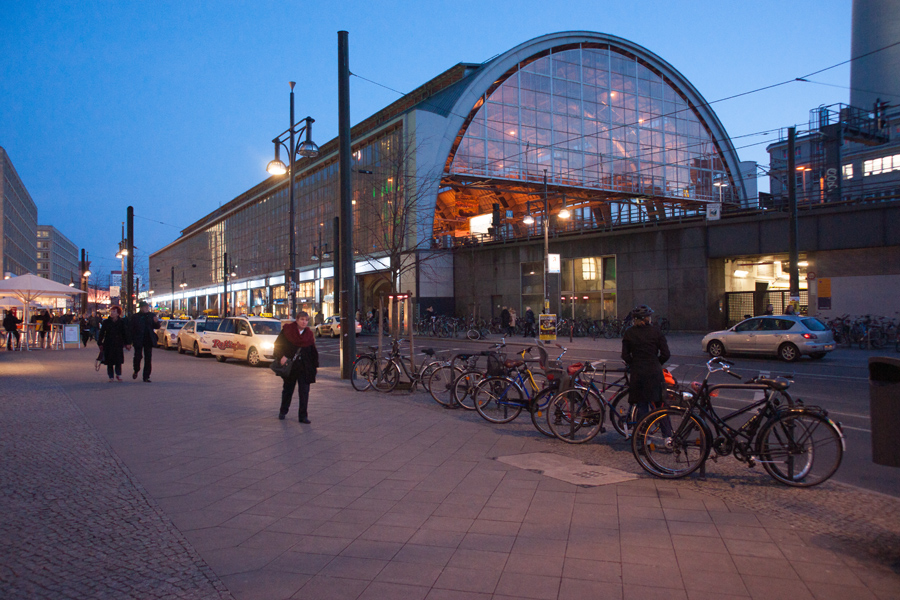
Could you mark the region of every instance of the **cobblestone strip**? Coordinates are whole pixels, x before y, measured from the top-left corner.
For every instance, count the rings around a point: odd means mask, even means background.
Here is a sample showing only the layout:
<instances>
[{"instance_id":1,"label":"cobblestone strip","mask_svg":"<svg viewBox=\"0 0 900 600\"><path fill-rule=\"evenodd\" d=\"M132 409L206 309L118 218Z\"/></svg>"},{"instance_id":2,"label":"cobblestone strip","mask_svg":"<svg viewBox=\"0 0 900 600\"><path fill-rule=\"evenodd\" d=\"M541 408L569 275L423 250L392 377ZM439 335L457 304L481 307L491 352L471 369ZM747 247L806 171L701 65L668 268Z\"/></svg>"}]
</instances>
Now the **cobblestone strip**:
<instances>
[{"instance_id":1,"label":"cobblestone strip","mask_svg":"<svg viewBox=\"0 0 900 600\"><path fill-rule=\"evenodd\" d=\"M0 598L56 599L69 598L140 598L229 599L233 596L129 472L66 394L46 378L44 370L36 360L19 356L14 360L0 359Z\"/></svg>"}]
</instances>

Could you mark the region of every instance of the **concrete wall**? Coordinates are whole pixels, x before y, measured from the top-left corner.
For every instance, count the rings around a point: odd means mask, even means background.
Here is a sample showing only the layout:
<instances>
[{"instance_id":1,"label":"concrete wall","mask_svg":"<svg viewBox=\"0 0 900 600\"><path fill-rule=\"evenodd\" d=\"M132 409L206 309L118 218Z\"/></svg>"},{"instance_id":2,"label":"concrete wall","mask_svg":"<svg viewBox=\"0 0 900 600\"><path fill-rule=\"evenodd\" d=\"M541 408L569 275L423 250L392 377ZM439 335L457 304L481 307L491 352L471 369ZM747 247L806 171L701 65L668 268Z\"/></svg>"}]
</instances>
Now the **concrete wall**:
<instances>
[{"instance_id":1,"label":"concrete wall","mask_svg":"<svg viewBox=\"0 0 900 600\"><path fill-rule=\"evenodd\" d=\"M870 248L816 253L813 259L817 279L810 282L810 313L828 319L846 314L863 315L870 314L895 318L900 310L900 246L880 248ZM823 278L831 280L831 310L818 310L818 283Z\"/></svg>"},{"instance_id":2,"label":"concrete wall","mask_svg":"<svg viewBox=\"0 0 900 600\"><path fill-rule=\"evenodd\" d=\"M710 317L710 272L707 264L705 227L681 226L671 228L587 235L561 240L551 240L549 252L561 254L563 259L615 255L617 260L617 310L620 318L637 304L649 304L659 315L669 317L673 328L685 330L707 330ZM491 315L491 296L502 296L501 303L518 307L521 300L520 272L522 262L540 262L543 258L542 240L530 243L496 244L461 249L456 257L454 267L458 315L471 313L471 305L477 305L481 315ZM551 311L558 311L558 293L551 295Z\"/></svg>"}]
</instances>

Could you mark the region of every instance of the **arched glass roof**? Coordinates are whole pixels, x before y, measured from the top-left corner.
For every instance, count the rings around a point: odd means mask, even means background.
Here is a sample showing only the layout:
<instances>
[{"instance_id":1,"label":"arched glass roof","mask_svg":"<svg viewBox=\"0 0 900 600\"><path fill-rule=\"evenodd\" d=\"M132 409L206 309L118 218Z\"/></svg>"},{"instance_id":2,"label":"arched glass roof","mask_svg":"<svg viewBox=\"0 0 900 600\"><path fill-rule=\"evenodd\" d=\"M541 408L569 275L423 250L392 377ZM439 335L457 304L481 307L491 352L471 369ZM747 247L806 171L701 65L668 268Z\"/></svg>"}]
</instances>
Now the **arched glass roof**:
<instances>
[{"instance_id":1,"label":"arched glass roof","mask_svg":"<svg viewBox=\"0 0 900 600\"><path fill-rule=\"evenodd\" d=\"M544 168L553 183L683 199L718 200L720 181L728 183L729 175L707 126L676 86L659 72L627 52L608 46L586 45L553 52L524 63L486 96L475 110L451 163L450 173L524 180L542 178Z\"/></svg>"}]
</instances>

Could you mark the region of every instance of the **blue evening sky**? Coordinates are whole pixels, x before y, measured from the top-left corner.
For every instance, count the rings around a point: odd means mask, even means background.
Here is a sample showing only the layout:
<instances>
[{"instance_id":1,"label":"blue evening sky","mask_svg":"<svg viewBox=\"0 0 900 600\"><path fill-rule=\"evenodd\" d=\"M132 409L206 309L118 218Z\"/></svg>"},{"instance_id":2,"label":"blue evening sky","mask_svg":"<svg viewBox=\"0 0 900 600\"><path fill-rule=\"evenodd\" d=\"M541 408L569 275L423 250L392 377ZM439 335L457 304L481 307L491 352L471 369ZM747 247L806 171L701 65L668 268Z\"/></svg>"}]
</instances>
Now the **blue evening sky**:
<instances>
[{"instance_id":1,"label":"blue evening sky","mask_svg":"<svg viewBox=\"0 0 900 600\"><path fill-rule=\"evenodd\" d=\"M314 140L320 145L337 136L337 30L349 31L351 72L406 93L459 62L482 62L534 37L563 30L588 30L612 34L636 42L671 63L709 102L801 76L850 59L851 0L662 1L636 0L625 2L570 0L565 2L464 0L302 2L292 1L59 1L26 2L0 1L0 141L37 205L40 223L54 225L80 247L86 247L102 283L119 262L114 258L128 204L135 207L136 269L146 282L147 256L177 238L181 229L265 179L273 137L288 127L288 80L297 81L297 117L314 116ZM793 83L712 105L731 137L808 123L810 108L849 100L848 64L814 76L815 83ZM351 77L351 121L356 124L398 98L396 93ZM741 159L768 163L765 145L777 139L777 133L735 139Z\"/></svg>"}]
</instances>

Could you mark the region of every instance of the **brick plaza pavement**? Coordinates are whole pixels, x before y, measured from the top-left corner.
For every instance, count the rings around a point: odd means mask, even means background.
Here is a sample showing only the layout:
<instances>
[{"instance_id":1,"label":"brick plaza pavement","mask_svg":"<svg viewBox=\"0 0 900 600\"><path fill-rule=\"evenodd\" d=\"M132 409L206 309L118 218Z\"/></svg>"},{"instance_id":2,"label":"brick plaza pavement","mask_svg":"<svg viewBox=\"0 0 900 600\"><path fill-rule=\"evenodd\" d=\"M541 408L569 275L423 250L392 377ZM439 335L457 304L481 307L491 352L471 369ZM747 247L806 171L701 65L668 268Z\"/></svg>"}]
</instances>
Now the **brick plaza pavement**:
<instances>
[{"instance_id":1,"label":"brick plaza pavement","mask_svg":"<svg viewBox=\"0 0 900 600\"><path fill-rule=\"evenodd\" d=\"M112 385L92 368L93 350L0 354L0 598L431 598L791 598L900 598L900 500L829 482L812 490L790 490L730 459L711 466L707 480L661 481L641 475L625 444L608 434L585 446L569 446L541 437L527 421L494 427L471 413L444 410L421 394L358 394L326 368L313 389L309 425L276 420L280 382L267 370L156 351L153 384L131 381ZM638 476L633 481L594 487L578 486L500 461L528 453L543 453L616 468Z\"/></svg>"}]
</instances>

